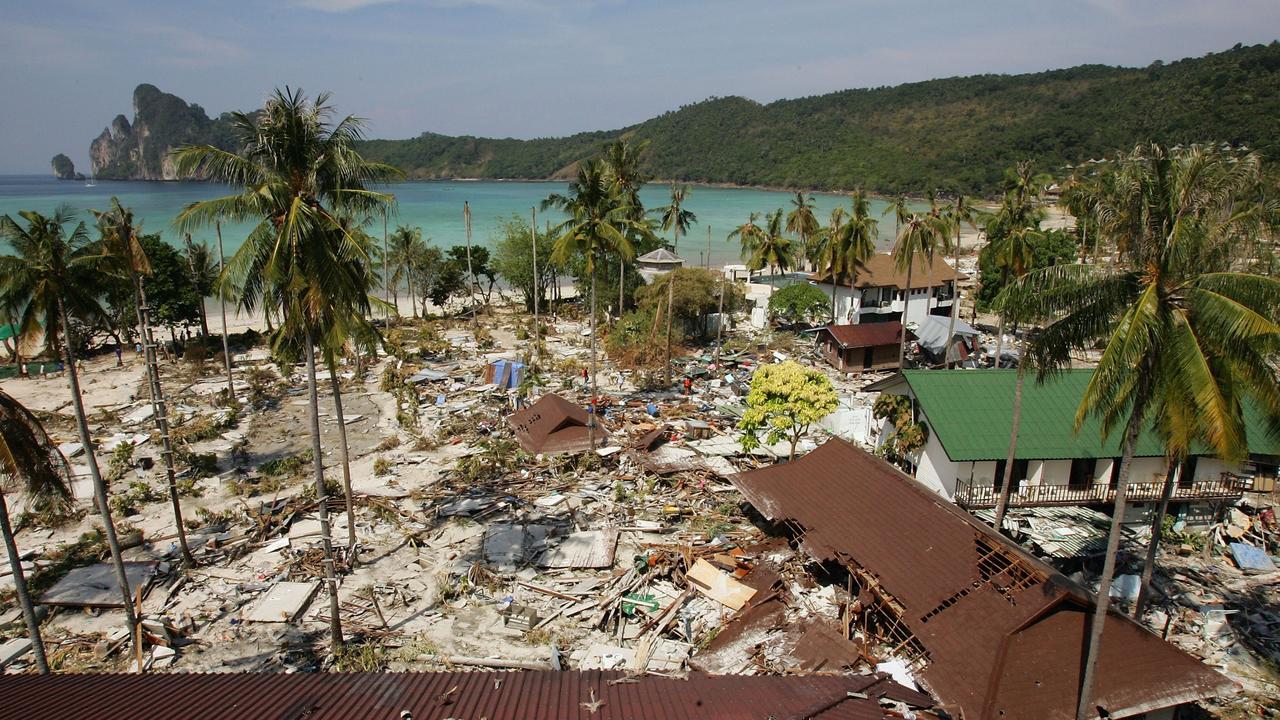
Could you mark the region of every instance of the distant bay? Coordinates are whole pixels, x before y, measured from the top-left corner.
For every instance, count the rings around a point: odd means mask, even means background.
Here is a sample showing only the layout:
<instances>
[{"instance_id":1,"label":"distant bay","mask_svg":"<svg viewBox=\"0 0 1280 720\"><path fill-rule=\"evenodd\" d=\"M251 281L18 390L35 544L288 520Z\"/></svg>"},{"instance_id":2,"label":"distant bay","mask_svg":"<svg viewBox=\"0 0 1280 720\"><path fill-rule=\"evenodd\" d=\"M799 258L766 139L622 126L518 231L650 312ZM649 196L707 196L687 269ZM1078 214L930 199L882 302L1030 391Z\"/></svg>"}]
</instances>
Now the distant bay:
<instances>
[{"instance_id":1,"label":"distant bay","mask_svg":"<svg viewBox=\"0 0 1280 720\"><path fill-rule=\"evenodd\" d=\"M400 182L385 189L397 196L397 211L388 219L391 229L400 224L420 227L432 244L444 248L465 243L463 201L469 202L472 214L472 241L478 245L491 246L502 221L514 215L528 220L531 212L549 193L566 191L564 182L468 181ZM131 209L145 232L159 232L170 244L181 245L182 239L171 224L181 209L193 202L229 194L232 189L219 184L98 180L94 188L77 181L60 181L45 175L0 175L0 213L15 216L22 209L51 214L59 205L68 205L86 224L93 225L92 209L106 209L112 196ZM694 186L685 206L697 215L698 222L680 242L678 252L689 266L707 262L707 227L711 226L710 263L714 265L739 262L739 244L726 241L727 235L753 212L764 214L781 207L789 212L792 193L755 189ZM816 215L823 225L836 205L848 206L848 196L815 193ZM880 247L890 246L894 229L893 217L882 215L888 203L872 200L872 210L880 225ZM223 243L228 256L234 253L251 227L246 224L223 225ZM651 184L642 189L641 198L647 208L659 207L668 201L668 185ZM194 240L214 243L213 227L192 234ZM538 212L539 225L564 219L559 213ZM365 229L380 239L382 229L380 220ZM9 250L0 240L0 250Z\"/></svg>"}]
</instances>

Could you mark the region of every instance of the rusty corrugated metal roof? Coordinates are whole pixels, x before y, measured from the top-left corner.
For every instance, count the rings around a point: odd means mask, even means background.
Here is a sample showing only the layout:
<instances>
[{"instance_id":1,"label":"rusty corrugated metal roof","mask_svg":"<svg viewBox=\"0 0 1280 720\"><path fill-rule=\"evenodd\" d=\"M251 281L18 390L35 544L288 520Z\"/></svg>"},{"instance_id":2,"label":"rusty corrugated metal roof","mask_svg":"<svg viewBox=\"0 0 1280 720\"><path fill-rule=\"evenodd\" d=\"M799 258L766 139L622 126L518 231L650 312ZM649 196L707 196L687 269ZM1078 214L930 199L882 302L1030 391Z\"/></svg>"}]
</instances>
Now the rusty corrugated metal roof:
<instances>
[{"instance_id":1,"label":"rusty corrugated metal roof","mask_svg":"<svg viewBox=\"0 0 1280 720\"><path fill-rule=\"evenodd\" d=\"M709 676L694 672L685 680L646 676L628 680L623 672L500 672L265 674L73 674L0 676L0 720L48 720L74 718L101 720L202 720L253 718L276 720L399 720L406 709L414 720L442 720L446 718L501 720L585 720L702 719L850 717L887 718L877 705L879 696L914 702L924 697L881 676ZM852 698L848 693L864 693L869 698Z\"/></svg>"},{"instance_id":2,"label":"rusty corrugated metal roof","mask_svg":"<svg viewBox=\"0 0 1280 720\"><path fill-rule=\"evenodd\" d=\"M857 266L853 285L858 288L873 287L893 287L904 290L907 285L907 271L898 269L892 255L884 253L878 253ZM911 286L916 289L923 289L930 286L937 286L949 280L962 279L968 277L954 268L940 255L935 255L930 266L923 257L915 259L911 275ZM813 273L810 279L821 284L830 284L830 273ZM839 286L849 286L848 274L841 274L837 276Z\"/></svg>"},{"instance_id":3,"label":"rusty corrugated metal roof","mask_svg":"<svg viewBox=\"0 0 1280 720\"><path fill-rule=\"evenodd\" d=\"M1074 718L1082 661L1082 621L1093 601L1081 588L960 509L886 463L841 440L833 439L803 458L735 476L732 481L764 516L773 521L788 521L800 527L801 547L817 560L835 560L868 571L905 608L902 620L929 654L922 677L945 705L960 706L968 718ZM1096 703L1114 714L1137 707L1164 707L1229 691L1230 681L1125 618L1112 613L1106 625L1095 696Z\"/></svg>"},{"instance_id":4,"label":"rusty corrugated metal roof","mask_svg":"<svg viewBox=\"0 0 1280 720\"><path fill-rule=\"evenodd\" d=\"M826 332L843 348L850 348L871 347L889 345L899 345L901 338L902 326L900 322L892 322L849 324L830 324L820 329L819 333Z\"/></svg>"},{"instance_id":5,"label":"rusty corrugated metal roof","mask_svg":"<svg viewBox=\"0 0 1280 720\"><path fill-rule=\"evenodd\" d=\"M507 419L521 448L532 454L555 454L581 452L590 449L588 424L589 416L585 409L555 394L546 394L529 407L510 415ZM597 417L595 430L597 446L601 445L610 436Z\"/></svg>"}]
</instances>

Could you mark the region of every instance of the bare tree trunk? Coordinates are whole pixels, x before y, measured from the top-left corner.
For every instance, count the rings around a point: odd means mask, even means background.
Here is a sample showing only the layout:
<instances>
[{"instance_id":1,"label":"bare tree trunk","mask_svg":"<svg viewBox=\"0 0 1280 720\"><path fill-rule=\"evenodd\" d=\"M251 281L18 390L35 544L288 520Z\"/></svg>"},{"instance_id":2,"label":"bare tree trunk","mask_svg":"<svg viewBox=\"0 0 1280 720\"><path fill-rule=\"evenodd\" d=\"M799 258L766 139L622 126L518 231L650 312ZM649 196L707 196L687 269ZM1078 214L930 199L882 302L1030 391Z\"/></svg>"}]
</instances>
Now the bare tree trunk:
<instances>
[{"instance_id":1,"label":"bare tree trunk","mask_svg":"<svg viewBox=\"0 0 1280 720\"><path fill-rule=\"evenodd\" d=\"M532 356L534 369L538 368L538 362L540 358L540 341L539 298L540 292L537 257L536 208L535 206L531 211L531 224L532 262L533 311L534 319L533 339L534 343Z\"/></svg>"},{"instance_id":2,"label":"bare tree trunk","mask_svg":"<svg viewBox=\"0 0 1280 720\"><path fill-rule=\"evenodd\" d=\"M391 285L389 269L388 237L387 228L387 212L384 207L383 213L384 217L383 248L383 273L384 299L388 306L386 309L386 322L388 329L392 324L391 298ZM398 315L398 300L396 310Z\"/></svg>"},{"instance_id":3,"label":"bare tree trunk","mask_svg":"<svg viewBox=\"0 0 1280 720\"><path fill-rule=\"evenodd\" d=\"M16 542L3 492L0 492L0 529L8 556L14 581L15 591L27 628L37 668L41 674L50 674L50 670L32 601L28 591L26 579L22 569Z\"/></svg>"},{"instance_id":4,"label":"bare tree trunk","mask_svg":"<svg viewBox=\"0 0 1280 720\"><path fill-rule=\"evenodd\" d=\"M224 295L219 288L218 292L222 324L222 341L224 352L224 362L227 376L229 399L234 399L235 395L232 368L232 359L230 354L227 328L226 307ZM222 238L220 228L220 220L215 223L217 237L219 257L219 272L221 277L225 272L225 265Z\"/></svg>"},{"instance_id":5,"label":"bare tree trunk","mask_svg":"<svg viewBox=\"0 0 1280 720\"><path fill-rule=\"evenodd\" d=\"M340 384L334 362L330 359L327 363L329 373L335 409L335 415L338 427L340 451L341 455L345 508L348 524L348 558L354 557L355 549L357 540L356 535L347 433L345 427Z\"/></svg>"},{"instance_id":6,"label":"bare tree trunk","mask_svg":"<svg viewBox=\"0 0 1280 720\"><path fill-rule=\"evenodd\" d=\"M464 201L464 218L466 241L466 250L468 281L468 300L471 310L473 326L477 323L477 311L475 305L475 287L471 251L471 214L468 202Z\"/></svg>"},{"instance_id":7,"label":"bare tree trunk","mask_svg":"<svg viewBox=\"0 0 1280 720\"><path fill-rule=\"evenodd\" d=\"M1077 714L1077 720L1089 720L1097 713L1092 703L1093 687L1104 627L1110 601L1110 593L1126 506L1130 467L1145 405L1140 398L1131 410L1131 415L1126 429L1112 519L1104 560L1104 564L1091 625Z\"/></svg>"},{"instance_id":8,"label":"bare tree trunk","mask_svg":"<svg viewBox=\"0 0 1280 720\"><path fill-rule=\"evenodd\" d=\"M68 318L63 302L59 298L58 307L60 319L66 336L63 343L63 355L70 387L79 436L84 449L97 504L104 528L104 534L109 548L118 586L124 602L123 608L131 638L135 638L137 630L137 617L133 610L133 600L123 562L122 553L109 507L107 488L101 474L87 421L72 348Z\"/></svg>"},{"instance_id":9,"label":"bare tree trunk","mask_svg":"<svg viewBox=\"0 0 1280 720\"><path fill-rule=\"evenodd\" d=\"M418 316L418 310L416 300L416 295L414 285L414 269L413 264L411 261L408 268L407 283L411 301L411 311L412 317L416 319Z\"/></svg>"},{"instance_id":10,"label":"bare tree trunk","mask_svg":"<svg viewBox=\"0 0 1280 720\"><path fill-rule=\"evenodd\" d=\"M1005 318L1002 312L999 319L997 341L995 353L995 357L993 363L993 368L1000 368L1003 346L1003 338L1005 327ZM1019 358L1019 368L1021 365L1021 358Z\"/></svg>"},{"instance_id":11,"label":"bare tree trunk","mask_svg":"<svg viewBox=\"0 0 1280 720\"><path fill-rule=\"evenodd\" d=\"M618 318L621 319L623 312L623 307L625 295L624 291L625 285L625 261L622 256L621 251L619 251L619 295Z\"/></svg>"},{"instance_id":12,"label":"bare tree trunk","mask_svg":"<svg viewBox=\"0 0 1280 720\"><path fill-rule=\"evenodd\" d=\"M668 286L666 335L666 383L669 388L673 381L671 364L672 350L672 329L673 307L673 296L675 277L675 269L668 274L667 280Z\"/></svg>"},{"instance_id":13,"label":"bare tree trunk","mask_svg":"<svg viewBox=\"0 0 1280 720\"><path fill-rule=\"evenodd\" d=\"M160 380L153 335L149 322L149 310L142 278L134 271L132 275L135 292L135 306L144 349L144 358L147 366L148 386L156 429L160 436L168 489L180 548L184 563L190 568L196 564L188 544L177 486L174 453L167 414L167 403Z\"/></svg>"},{"instance_id":14,"label":"bare tree trunk","mask_svg":"<svg viewBox=\"0 0 1280 720\"><path fill-rule=\"evenodd\" d=\"M1185 469L1185 465L1180 466L1177 460L1171 460L1168 467L1160 501L1152 521L1151 534L1141 575L1140 590L1133 609L1134 620L1141 620L1142 614L1149 599L1150 584L1159 547L1162 537L1163 523L1175 483Z\"/></svg>"},{"instance_id":15,"label":"bare tree trunk","mask_svg":"<svg viewBox=\"0 0 1280 720\"><path fill-rule=\"evenodd\" d=\"M994 528L999 532L1003 532L1003 522L1007 509L1009 497L1011 490L1013 469L1016 461L1016 451L1020 428L1020 421L1024 383L1024 368L1020 363L1016 378L1010 440L1002 481L999 498L997 502Z\"/></svg>"},{"instance_id":16,"label":"bare tree trunk","mask_svg":"<svg viewBox=\"0 0 1280 720\"><path fill-rule=\"evenodd\" d=\"M591 338L590 343L591 356L590 383L590 392L588 412L589 447L593 452L595 448L596 400L597 353L596 271L592 263L590 315Z\"/></svg>"},{"instance_id":17,"label":"bare tree trunk","mask_svg":"<svg viewBox=\"0 0 1280 720\"><path fill-rule=\"evenodd\" d=\"M718 313L719 321L717 327L716 345L713 359L713 363L719 376L723 376L719 363L721 348L721 340L724 327L726 323L724 311L724 290L725 280L722 275L720 281L718 307Z\"/></svg>"},{"instance_id":18,"label":"bare tree trunk","mask_svg":"<svg viewBox=\"0 0 1280 720\"><path fill-rule=\"evenodd\" d=\"M907 332L908 312L910 307L912 278L912 274L914 263L914 258L913 262L909 264L907 276L907 287L905 292L904 307L901 320L902 330L902 336L900 340L899 365L899 370L905 370L905 350L907 339Z\"/></svg>"},{"instance_id":19,"label":"bare tree trunk","mask_svg":"<svg viewBox=\"0 0 1280 720\"><path fill-rule=\"evenodd\" d=\"M946 368L950 368L954 365L950 359L951 346L955 335L955 329L960 303L959 297L958 278L952 278L952 303L948 326L947 347L944 353L944 363ZM961 236L960 223L957 219L957 226L956 242L953 252L953 274L958 274Z\"/></svg>"},{"instance_id":20,"label":"bare tree trunk","mask_svg":"<svg viewBox=\"0 0 1280 720\"><path fill-rule=\"evenodd\" d=\"M327 504L329 499L323 472L323 461L318 410L317 378L315 350L311 328L305 330L305 351L310 415L309 419L313 457L313 465L323 552L323 563L329 598L330 629L333 653L341 651L343 647L343 635L339 611L338 590Z\"/></svg>"}]
</instances>

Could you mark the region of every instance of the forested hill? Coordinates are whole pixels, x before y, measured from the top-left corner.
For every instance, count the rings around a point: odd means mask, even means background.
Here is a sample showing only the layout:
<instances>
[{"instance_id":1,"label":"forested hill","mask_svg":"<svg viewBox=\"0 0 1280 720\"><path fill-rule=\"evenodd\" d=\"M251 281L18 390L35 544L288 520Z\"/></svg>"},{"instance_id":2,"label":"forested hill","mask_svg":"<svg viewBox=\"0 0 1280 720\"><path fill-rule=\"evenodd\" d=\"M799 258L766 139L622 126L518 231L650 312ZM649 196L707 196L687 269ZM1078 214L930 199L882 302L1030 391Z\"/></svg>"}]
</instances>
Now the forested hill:
<instances>
[{"instance_id":1,"label":"forested hill","mask_svg":"<svg viewBox=\"0 0 1280 720\"><path fill-rule=\"evenodd\" d=\"M765 104L738 97L712 98L620 130L585 133L563 138L526 140L455 137L429 133L407 140L370 140L361 145L366 156L399 166L412 178L530 178L567 177L576 162L593 154L618 135L649 140L648 170L657 177L699 182L837 189L859 186L882 193L940 190L990 194L998 184L1003 168L1028 157L1048 171L1149 140L1173 143L1220 141L1247 145L1274 159L1280 154L1280 43L1273 42L1140 69L1092 65L1025 75L982 75L842 92ZM208 121L208 133L217 130L220 119Z\"/></svg>"}]
</instances>

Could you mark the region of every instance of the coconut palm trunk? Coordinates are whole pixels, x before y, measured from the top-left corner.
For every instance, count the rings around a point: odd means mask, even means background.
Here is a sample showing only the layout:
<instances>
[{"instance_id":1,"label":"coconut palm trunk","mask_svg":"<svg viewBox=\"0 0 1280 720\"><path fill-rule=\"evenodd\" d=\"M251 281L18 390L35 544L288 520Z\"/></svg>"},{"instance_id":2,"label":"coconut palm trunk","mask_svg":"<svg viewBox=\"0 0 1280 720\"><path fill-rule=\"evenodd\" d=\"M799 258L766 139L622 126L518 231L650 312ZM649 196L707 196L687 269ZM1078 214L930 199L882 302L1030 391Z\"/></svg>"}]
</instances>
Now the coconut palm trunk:
<instances>
[{"instance_id":1,"label":"coconut palm trunk","mask_svg":"<svg viewBox=\"0 0 1280 720\"><path fill-rule=\"evenodd\" d=\"M339 437L339 445L341 457L345 509L348 525L348 558L354 558L357 540L356 535L350 465L349 448L342 402L342 395L334 361L330 359L327 363L331 385Z\"/></svg>"},{"instance_id":2,"label":"coconut palm trunk","mask_svg":"<svg viewBox=\"0 0 1280 720\"><path fill-rule=\"evenodd\" d=\"M123 608L131 638L135 637L137 629L137 618L133 608L133 601L122 557L122 552L110 510L107 488L98 465L81 393L72 345L69 338L70 328L68 315L63 302L60 298L57 303L60 320L65 334L62 350L75 413L78 433L83 446L98 508L103 523L104 535L109 549L117 584L123 600Z\"/></svg>"},{"instance_id":3,"label":"coconut palm trunk","mask_svg":"<svg viewBox=\"0 0 1280 720\"><path fill-rule=\"evenodd\" d=\"M625 258L619 253L619 294L618 319L622 319L625 296Z\"/></svg>"},{"instance_id":4,"label":"coconut palm trunk","mask_svg":"<svg viewBox=\"0 0 1280 720\"><path fill-rule=\"evenodd\" d=\"M1145 407L1144 398L1139 394L1135 402L1126 428L1111 523L1104 559L1104 563L1092 619L1076 720L1090 720L1097 713L1092 703L1093 687L1105 623L1110 601L1110 593L1125 511L1131 465Z\"/></svg>"},{"instance_id":5,"label":"coconut palm trunk","mask_svg":"<svg viewBox=\"0 0 1280 720\"><path fill-rule=\"evenodd\" d=\"M25 576L23 571L4 493L0 490L0 534L2 534L14 581L15 591L28 632L37 669L43 675L51 672L48 663L39 628L39 624L29 592Z\"/></svg>"},{"instance_id":6,"label":"coconut palm trunk","mask_svg":"<svg viewBox=\"0 0 1280 720\"><path fill-rule=\"evenodd\" d=\"M905 351L907 339L907 327L911 297L912 275L914 260L907 268L907 287L905 291L904 307L902 315L902 337L900 338L899 367L900 371L905 369Z\"/></svg>"},{"instance_id":7,"label":"coconut palm trunk","mask_svg":"<svg viewBox=\"0 0 1280 720\"><path fill-rule=\"evenodd\" d=\"M944 366L950 369L953 365L950 356L951 344L955 336L955 329L960 303L958 284L958 277L952 280L952 302L948 325L947 341L948 345L944 357ZM956 226L956 240L953 252L953 270L958 274L961 237L960 223L957 219Z\"/></svg>"},{"instance_id":8,"label":"coconut palm trunk","mask_svg":"<svg viewBox=\"0 0 1280 720\"><path fill-rule=\"evenodd\" d=\"M668 387L673 383L672 363L672 330L675 272L674 268L669 274L667 279L668 287L667 310L666 337L666 383Z\"/></svg>"},{"instance_id":9,"label":"coconut palm trunk","mask_svg":"<svg viewBox=\"0 0 1280 720\"><path fill-rule=\"evenodd\" d=\"M1017 371L1013 404L1010 441L1000 489L1000 494L997 502L994 526L997 532L1003 532L1003 522L1007 509L1011 490L1013 469L1016 461L1017 442L1019 435L1025 374L1024 365L1020 363Z\"/></svg>"},{"instance_id":10,"label":"coconut palm trunk","mask_svg":"<svg viewBox=\"0 0 1280 720\"><path fill-rule=\"evenodd\" d=\"M1163 530L1163 523L1176 481L1185 470L1185 466L1175 459L1171 459L1168 466L1160 500L1151 524L1151 535L1141 575L1140 588L1133 610L1133 618L1140 620L1149 598L1151 580Z\"/></svg>"},{"instance_id":11,"label":"coconut palm trunk","mask_svg":"<svg viewBox=\"0 0 1280 720\"><path fill-rule=\"evenodd\" d=\"M595 448L596 402L597 356L597 318L596 295L596 274L593 262L592 264L591 281L590 318L590 328L591 332L590 349L591 359L588 416L589 447L593 452Z\"/></svg>"},{"instance_id":12,"label":"coconut palm trunk","mask_svg":"<svg viewBox=\"0 0 1280 720\"><path fill-rule=\"evenodd\" d=\"M224 363L227 375L228 400L235 399L234 381L232 367L232 359L229 349L229 342L227 328L226 303L224 293L218 290L222 327L222 343L224 351ZM221 278L225 271L225 258L220 227L220 220L215 224L219 258L219 274Z\"/></svg>"},{"instance_id":13,"label":"coconut palm trunk","mask_svg":"<svg viewBox=\"0 0 1280 720\"><path fill-rule=\"evenodd\" d=\"M343 637L337 592L338 588L333 552L332 539L327 506L329 498L324 478L318 403L316 362L314 340L311 329L307 327L304 340L308 389L309 420L313 458L313 466L323 553L323 564L329 597L329 620L333 653L341 651L343 644Z\"/></svg>"},{"instance_id":14,"label":"coconut palm trunk","mask_svg":"<svg viewBox=\"0 0 1280 720\"><path fill-rule=\"evenodd\" d=\"M184 563L189 567L196 565L188 544L176 480L174 453L167 414L167 404L160 381L153 334L151 330L145 290L141 276L136 272L131 272L135 294L135 308L144 350L144 357L147 368L148 384L156 429L160 436L169 496L173 513L179 545Z\"/></svg>"}]
</instances>

